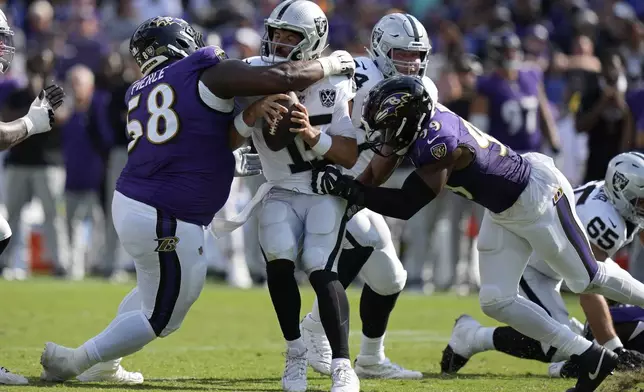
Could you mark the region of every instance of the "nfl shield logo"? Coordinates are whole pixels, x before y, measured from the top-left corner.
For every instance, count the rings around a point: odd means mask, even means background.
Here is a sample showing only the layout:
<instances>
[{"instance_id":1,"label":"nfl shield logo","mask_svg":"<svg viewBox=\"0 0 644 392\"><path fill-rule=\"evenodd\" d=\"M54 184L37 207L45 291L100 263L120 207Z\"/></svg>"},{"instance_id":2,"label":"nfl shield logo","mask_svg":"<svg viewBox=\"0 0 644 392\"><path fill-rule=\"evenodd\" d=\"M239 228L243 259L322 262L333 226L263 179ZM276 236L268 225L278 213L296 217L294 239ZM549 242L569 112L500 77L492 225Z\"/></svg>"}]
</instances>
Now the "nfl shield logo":
<instances>
[{"instance_id":1,"label":"nfl shield logo","mask_svg":"<svg viewBox=\"0 0 644 392\"><path fill-rule=\"evenodd\" d=\"M430 151L432 155L435 159L439 160L445 157L447 153L446 143L440 143L435 145L430 148Z\"/></svg>"},{"instance_id":2,"label":"nfl shield logo","mask_svg":"<svg viewBox=\"0 0 644 392\"><path fill-rule=\"evenodd\" d=\"M321 104L325 107L329 108L334 106L335 102L336 94L335 90L325 89L319 92Z\"/></svg>"}]
</instances>

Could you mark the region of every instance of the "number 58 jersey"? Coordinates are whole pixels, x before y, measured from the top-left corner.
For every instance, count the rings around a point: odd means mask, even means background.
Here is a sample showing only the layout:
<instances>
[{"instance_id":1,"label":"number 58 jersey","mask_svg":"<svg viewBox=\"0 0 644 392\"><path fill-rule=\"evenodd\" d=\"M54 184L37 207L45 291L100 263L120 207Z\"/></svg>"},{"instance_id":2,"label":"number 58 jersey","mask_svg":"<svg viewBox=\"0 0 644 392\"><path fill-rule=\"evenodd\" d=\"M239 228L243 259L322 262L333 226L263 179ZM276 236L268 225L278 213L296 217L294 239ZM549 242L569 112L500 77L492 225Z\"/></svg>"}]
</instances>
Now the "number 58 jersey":
<instances>
[{"instance_id":1,"label":"number 58 jersey","mask_svg":"<svg viewBox=\"0 0 644 392\"><path fill-rule=\"evenodd\" d=\"M268 182L278 187L302 193L313 193L311 187L311 170L320 167L329 162L311 150L310 146L303 141L299 135L284 149L277 151L273 151L268 148L263 137L261 126L256 126L252 133L252 140L261 160L263 172ZM353 81L345 76L331 76L321 80L302 91L296 91L299 101L307 108L310 125L318 128L322 133L347 137L355 139L355 130L352 124L348 104L355 96L355 85ZM252 66L261 66L270 65L257 56L244 60ZM246 105L260 98L255 97L247 100ZM293 123L293 128L299 127L298 123Z\"/></svg>"},{"instance_id":2,"label":"number 58 jersey","mask_svg":"<svg viewBox=\"0 0 644 392\"><path fill-rule=\"evenodd\" d=\"M234 101L217 98L199 79L203 70L216 65L226 55L217 47L205 47L187 57L154 71L131 85L125 97L128 108L127 129L131 139L128 148L128 161L117 182L116 190L128 197L156 208L182 221L200 225L208 225L227 200L234 173L234 159L229 144L229 126L233 119Z\"/></svg>"}]
</instances>

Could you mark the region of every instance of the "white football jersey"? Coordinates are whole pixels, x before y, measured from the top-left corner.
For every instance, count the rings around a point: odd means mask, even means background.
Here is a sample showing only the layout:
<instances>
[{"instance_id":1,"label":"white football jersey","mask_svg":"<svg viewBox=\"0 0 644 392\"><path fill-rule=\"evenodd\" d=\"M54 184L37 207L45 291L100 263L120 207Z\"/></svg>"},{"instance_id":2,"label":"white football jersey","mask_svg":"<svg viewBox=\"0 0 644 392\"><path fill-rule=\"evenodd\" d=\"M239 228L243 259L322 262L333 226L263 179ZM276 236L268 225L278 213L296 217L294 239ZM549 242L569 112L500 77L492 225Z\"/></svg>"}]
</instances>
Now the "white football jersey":
<instances>
[{"instance_id":1,"label":"white football jersey","mask_svg":"<svg viewBox=\"0 0 644 392\"><path fill-rule=\"evenodd\" d=\"M303 91L296 92L300 102L307 108L311 125L319 128L322 133L352 138L356 138L356 133L351 120L348 103L355 97L355 85L353 80L343 76L330 76L316 83ZM323 157L313 152L307 144L298 135L290 145L279 151L271 151L267 146L263 138L261 120L253 130L252 135L253 143L259 154L263 169L263 173L267 180L275 186L303 193L313 193L311 187L311 169L323 163ZM272 65L263 61L258 55L244 60L252 66L261 66ZM261 97L252 97L240 102L244 107Z\"/></svg>"},{"instance_id":2,"label":"white football jersey","mask_svg":"<svg viewBox=\"0 0 644 392\"><path fill-rule=\"evenodd\" d=\"M363 107L369 92L377 83L384 79L383 75L374 62L368 57L356 57L354 60L356 64L356 68L354 78L357 90L353 103L351 113L351 117L353 124L356 128L356 137L360 154L356 163L351 169L344 170L346 173L355 177L361 174L374 156L373 151L368 148L365 143L366 133L362 127L361 119ZM438 100L438 91L432 80L425 76L422 81L436 103Z\"/></svg>"},{"instance_id":3,"label":"white football jersey","mask_svg":"<svg viewBox=\"0 0 644 392\"><path fill-rule=\"evenodd\" d=\"M617 251L631 242L642 228L624 219L616 208L608 199L605 192L604 181L593 181L574 189L577 214L587 234L589 240L593 245L606 252L611 259ZM559 278L555 272L542 260L532 257L529 264L544 274L555 278Z\"/></svg>"}]
</instances>

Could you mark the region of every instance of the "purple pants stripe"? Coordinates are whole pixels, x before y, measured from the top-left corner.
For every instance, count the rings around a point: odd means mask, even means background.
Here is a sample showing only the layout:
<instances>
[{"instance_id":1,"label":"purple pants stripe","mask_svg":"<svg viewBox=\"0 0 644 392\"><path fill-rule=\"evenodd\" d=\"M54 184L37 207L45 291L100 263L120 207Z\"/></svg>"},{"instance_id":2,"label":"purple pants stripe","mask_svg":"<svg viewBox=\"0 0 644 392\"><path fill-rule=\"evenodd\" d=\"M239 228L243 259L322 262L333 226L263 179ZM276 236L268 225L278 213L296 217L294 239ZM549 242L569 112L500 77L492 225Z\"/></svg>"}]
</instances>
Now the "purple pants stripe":
<instances>
[{"instance_id":1,"label":"purple pants stripe","mask_svg":"<svg viewBox=\"0 0 644 392\"><path fill-rule=\"evenodd\" d=\"M589 275L591 281L593 280L597 272L598 268L597 262L592 252L590 245L585 236L583 228L578 225L571 208L571 205L565 194L557 201L556 205L557 211L560 222L564 230L568 240L573 246L583 263Z\"/></svg>"}]
</instances>

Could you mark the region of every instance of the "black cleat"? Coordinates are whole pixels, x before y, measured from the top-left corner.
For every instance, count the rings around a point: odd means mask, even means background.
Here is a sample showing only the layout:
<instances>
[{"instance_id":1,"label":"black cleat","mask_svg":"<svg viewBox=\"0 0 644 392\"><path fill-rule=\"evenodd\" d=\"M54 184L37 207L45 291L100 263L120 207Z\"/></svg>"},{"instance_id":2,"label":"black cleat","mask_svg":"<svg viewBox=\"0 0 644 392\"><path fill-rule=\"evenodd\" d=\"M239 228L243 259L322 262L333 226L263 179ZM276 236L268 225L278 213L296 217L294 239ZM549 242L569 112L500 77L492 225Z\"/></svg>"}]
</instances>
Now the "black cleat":
<instances>
[{"instance_id":1,"label":"black cleat","mask_svg":"<svg viewBox=\"0 0 644 392\"><path fill-rule=\"evenodd\" d=\"M579 377L576 386L567 392L590 392L594 391L608 375L612 374L618 363L618 358L616 354L593 342L591 347L579 356L574 355L570 358L579 364Z\"/></svg>"},{"instance_id":2,"label":"black cleat","mask_svg":"<svg viewBox=\"0 0 644 392\"><path fill-rule=\"evenodd\" d=\"M443 351L442 358L440 363L441 367L441 372L447 374L454 374L458 372L469 360L469 358L462 357L454 352L451 346L448 345Z\"/></svg>"}]
</instances>

